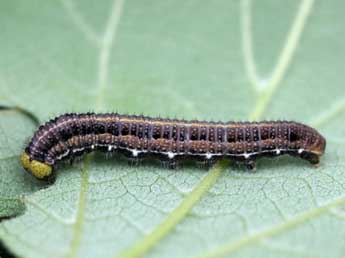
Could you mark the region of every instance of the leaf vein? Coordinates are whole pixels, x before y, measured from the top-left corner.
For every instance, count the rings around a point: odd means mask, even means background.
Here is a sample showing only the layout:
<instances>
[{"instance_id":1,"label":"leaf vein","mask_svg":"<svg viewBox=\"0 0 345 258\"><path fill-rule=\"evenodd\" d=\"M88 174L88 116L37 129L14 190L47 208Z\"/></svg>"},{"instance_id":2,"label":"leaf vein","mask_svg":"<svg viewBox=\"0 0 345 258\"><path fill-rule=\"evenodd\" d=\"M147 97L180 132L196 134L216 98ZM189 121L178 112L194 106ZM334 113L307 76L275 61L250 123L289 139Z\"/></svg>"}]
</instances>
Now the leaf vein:
<instances>
[{"instance_id":1,"label":"leaf vein","mask_svg":"<svg viewBox=\"0 0 345 258\"><path fill-rule=\"evenodd\" d=\"M73 258L77 257L77 251L80 245L82 229L82 226L85 218L84 217L85 210L87 201L87 193L89 185L88 183L89 175L89 168L91 159L91 155L90 155L85 158L84 162L84 166L81 172L81 184L80 191L79 200L75 222L73 226L73 235L71 243L70 248L65 258Z\"/></svg>"},{"instance_id":2,"label":"leaf vein","mask_svg":"<svg viewBox=\"0 0 345 258\"><path fill-rule=\"evenodd\" d=\"M186 197L180 204L179 206L172 211L162 223L161 223L150 233L131 247L121 253L118 257L125 258L133 258L142 256L150 250L164 237L172 230L174 229L177 224L185 218L190 211L201 198L214 184L225 169L229 165L229 161L223 160L216 164L215 166L197 185Z\"/></svg>"},{"instance_id":3,"label":"leaf vein","mask_svg":"<svg viewBox=\"0 0 345 258\"><path fill-rule=\"evenodd\" d=\"M332 208L345 204L345 197L342 197L326 204L310 210L281 223L272 226L267 229L251 235L247 237L240 238L239 240L233 242L219 247L205 255L200 256L197 258L205 258L222 257L228 255L237 251L249 245L260 242L262 240L267 239L271 237L284 231L297 226L311 219L322 215L327 212Z\"/></svg>"},{"instance_id":4,"label":"leaf vein","mask_svg":"<svg viewBox=\"0 0 345 258\"><path fill-rule=\"evenodd\" d=\"M276 64L274 68L271 76L260 90L258 96L258 100L256 104L254 112L249 116L250 120L256 120L262 115L273 96L279 85L284 77L289 66L295 53L301 37L303 31L308 18L311 12L313 6L314 0L303 0L300 5L299 9L289 33L286 40L285 39L285 44L279 56ZM242 16L246 15L249 10L248 6L250 7L251 0L243 0L242 9ZM253 68L249 67L246 61L246 68L249 74L253 73ZM242 29L246 30L250 29L250 24L249 26L246 21L244 24L247 25ZM249 75L252 81L254 80L256 75ZM252 51L245 55L245 59L249 59L247 57ZM244 37L244 40L250 40L250 37ZM259 84L256 80L254 86L259 85ZM249 34L252 32L248 32L244 34ZM246 46L252 43L246 43ZM250 65L255 67L255 64Z\"/></svg>"},{"instance_id":5,"label":"leaf vein","mask_svg":"<svg viewBox=\"0 0 345 258\"><path fill-rule=\"evenodd\" d=\"M104 34L99 55L97 86L98 93L98 97L96 101L96 109L100 109L103 105L104 98L105 92L108 86L108 80L109 66L111 50L113 46L116 39L118 28L119 23L122 15L123 6L124 4L124 0L115 0L113 4L112 11L109 17Z\"/></svg>"}]
</instances>

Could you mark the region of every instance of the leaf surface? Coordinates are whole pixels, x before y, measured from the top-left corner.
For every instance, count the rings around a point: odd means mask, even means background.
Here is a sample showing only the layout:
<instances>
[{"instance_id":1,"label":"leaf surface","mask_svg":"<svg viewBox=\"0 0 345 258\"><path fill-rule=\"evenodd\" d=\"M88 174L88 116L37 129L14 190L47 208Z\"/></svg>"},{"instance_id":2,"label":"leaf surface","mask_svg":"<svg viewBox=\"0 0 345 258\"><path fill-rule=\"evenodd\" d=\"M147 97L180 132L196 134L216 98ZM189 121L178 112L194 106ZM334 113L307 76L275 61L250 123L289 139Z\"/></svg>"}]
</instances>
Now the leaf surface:
<instances>
[{"instance_id":1,"label":"leaf surface","mask_svg":"<svg viewBox=\"0 0 345 258\"><path fill-rule=\"evenodd\" d=\"M19 156L28 137L30 137L35 127L34 123L18 110L0 109L0 217L9 217L22 212L24 207L21 199L25 196L37 190L43 185L37 182L29 175L23 172L19 160Z\"/></svg>"},{"instance_id":2,"label":"leaf surface","mask_svg":"<svg viewBox=\"0 0 345 258\"><path fill-rule=\"evenodd\" d=\"M344 37L343 1L314 1L310 0L279 2L271 0L257 1L107 1L23 1L17 0L0 3L0 28L2 32L0 55L0 104L25 109L44 121L60 113L96 111L100 112L141 113L190 119L239 120L283 119L300 121L316 127L327 138L327 151L318 170L298 159L287 157L259 160L257 173L250 173L224 161L208 172L189 165L174 171L161 168L157 162L146 162L138 167L132 167L119 157L107 160L100 154L86 156L81 164L61 166L55 184L22 197L26 210L23 215L0 223L0 237L7 247L17 255L29 258L92 257L301 257L343 257L345 246L345 194L344 163L345 147L344 134L345 102L343 66L345 41ZM0 195L15 196L13 202L0 201L0 209L11 215L21 213L17 208L19 194L37 189L38 183L24 175L15 158L1 161ZM28 119L15 113L1 119L1 140L14 150L1 147L1 155L19 155L25 139L33 128ZM14 129L13 123L26 130Z\"/></svg>"}]
</instances>

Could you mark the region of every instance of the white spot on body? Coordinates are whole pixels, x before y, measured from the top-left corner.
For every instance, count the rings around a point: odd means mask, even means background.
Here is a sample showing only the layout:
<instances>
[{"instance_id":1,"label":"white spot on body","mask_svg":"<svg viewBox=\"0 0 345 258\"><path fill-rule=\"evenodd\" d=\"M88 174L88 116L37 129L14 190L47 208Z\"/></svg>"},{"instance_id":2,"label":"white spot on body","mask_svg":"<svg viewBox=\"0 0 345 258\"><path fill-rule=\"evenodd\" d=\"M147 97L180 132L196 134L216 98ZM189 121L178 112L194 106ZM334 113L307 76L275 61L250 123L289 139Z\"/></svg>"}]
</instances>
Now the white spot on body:
<instances>
[{"instance_id":1,"label":"white spot on body","mask_svg":"<svg viewBox=\"0 0 345 258\"><path fill-rule=\"evenodd\" d=\"M132 151L131 149L133 157L137 157L139 153L139 151L135 149L133 149Z\"/></svg>"},{"instance_id":2,"label":"white spot on body","mask_svg":"<svg viewBox=\"0 0 345 258\"><path fill-rule=\"evenodd\" d=\"M304 150L305 149L302 148L298 149L298 154L301 154Z\"/></svg>"},{"instance_id":3,"label":"white spot on body","mask_svg":"<svg viewBox=\"0 0 345 258\"><path fill-rule=\"evenodd\" d=\"M110 145L108 147L108 151L111 151L113 147L114 146Z\"/></svg>"},{"instance_id":4,"label":"white spot on body","mask_svg":"<svg viewBox=\"0 0 345 258\"><path fill-rule=\"evenodd\" d=\"M91 149L94 150L95 146L96 145L91 145Z\"/></svg>"},{"instance_id":5,"label":"white spot on body","mask_svg":"<svg viewBox=\"0 0 345 258\"><path fill-rule=\"evenodd\" d=\"M277 148L276 153L278 156L281 152L281 150L279 149L278 150Z\"/></svg>"},{"instance_id":6,"label":"white spot on body","mask_svg":"<svg viewBox=\"0 0 345 258\"><path fill-rule=\"evenodd\" d=\"M175 156L176 155L172 152L168 152L167 154L169 159L173 159Z\"/></svg>"},{"instance_id":7,"label":"white spot on body","mask_svg":"<svg viewBox=\"0 0 345 258\"><path fill-rule=\"evenodd\" d=\"M245 159L251 158L250 157L251 155L247 153L244 153L244 155Z\"/></svg>"},{"instance_id":8,"label":"white spot on body","mask_svg":"<svg viewBox=\"0 0 345 258\"><path fill-rule=\"evenodd\" d=\"M206 155L206 159L211 159L213 155L210 153L206 153L205 157Z\"/></svg>"}]
</instances>

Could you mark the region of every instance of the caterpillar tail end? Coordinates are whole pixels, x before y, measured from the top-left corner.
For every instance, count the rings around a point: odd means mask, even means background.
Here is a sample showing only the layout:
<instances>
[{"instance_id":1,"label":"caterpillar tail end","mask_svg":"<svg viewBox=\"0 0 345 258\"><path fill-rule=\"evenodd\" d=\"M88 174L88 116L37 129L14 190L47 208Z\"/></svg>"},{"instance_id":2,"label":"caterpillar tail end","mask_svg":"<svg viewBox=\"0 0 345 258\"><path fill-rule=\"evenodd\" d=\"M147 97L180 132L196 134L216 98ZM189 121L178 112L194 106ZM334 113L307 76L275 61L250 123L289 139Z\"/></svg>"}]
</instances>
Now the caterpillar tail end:
<instances>
[{"instance_id":1,"label":"caterpillar tail end","mask_svg":"<svg viewBox=\"0 0 345 258\"><path fill-rule=\"evenodd\" d=\"M35 160L30 160L30 156L25 152L23 152L20 158L21 163L24 169L29 172L38 179L45 179L52 175L52 166L48 164Z\"/></svg>"}]
</instances>

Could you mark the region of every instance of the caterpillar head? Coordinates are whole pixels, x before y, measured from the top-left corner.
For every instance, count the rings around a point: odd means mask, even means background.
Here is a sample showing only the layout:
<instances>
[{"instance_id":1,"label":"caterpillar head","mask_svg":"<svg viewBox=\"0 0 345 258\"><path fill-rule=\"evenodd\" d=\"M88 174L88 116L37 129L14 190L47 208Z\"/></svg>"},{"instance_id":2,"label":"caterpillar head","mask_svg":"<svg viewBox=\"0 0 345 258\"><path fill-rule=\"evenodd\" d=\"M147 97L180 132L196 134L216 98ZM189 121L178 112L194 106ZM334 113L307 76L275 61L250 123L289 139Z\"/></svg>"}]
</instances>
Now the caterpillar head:
<instances>
[{"instance_id":1,"label":"caterpillar head","mask_svg":"<svg viewBox=\"0 0 345 258\"><path fill-rule=\"evenodd\" d=\"M43 162L36 160L31 160L29 155L24 151L20 157L21 163L24 169L30 173L38 179L45 179L52 175L52 166Z\"/></svg>"}]
</instances>

